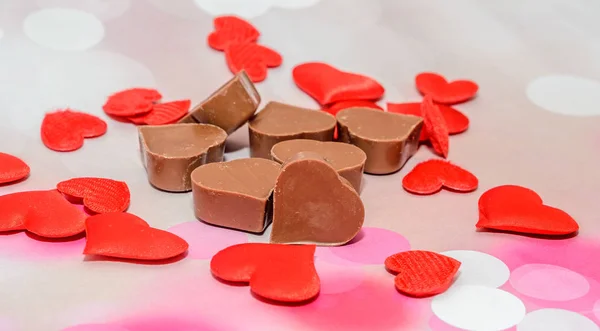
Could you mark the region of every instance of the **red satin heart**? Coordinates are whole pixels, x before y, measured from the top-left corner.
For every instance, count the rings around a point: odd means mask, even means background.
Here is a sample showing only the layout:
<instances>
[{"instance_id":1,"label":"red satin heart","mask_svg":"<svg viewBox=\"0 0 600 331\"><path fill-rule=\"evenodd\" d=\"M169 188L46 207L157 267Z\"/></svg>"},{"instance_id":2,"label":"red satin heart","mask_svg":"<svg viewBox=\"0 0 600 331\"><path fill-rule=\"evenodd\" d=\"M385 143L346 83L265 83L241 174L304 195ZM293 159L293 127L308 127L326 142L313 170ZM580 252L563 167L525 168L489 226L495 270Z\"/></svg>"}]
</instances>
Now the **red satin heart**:
<instances>
[{"instance_id":1,"label":"red satin heart","mask_svg":"<svg viewBox=\"0 0 600 331\"><path fill-rule=\"evenodd\" d=\"M62 193L71 197L82 199L85 207L96 213L124 212L128 207L130 202L130 192L126 183L105 178L97 178L83 177L81 178L76 178L61 182L57 184L57 189Z\"/></svg>"},{"instance_id":2,"label":"red satin heart","mask_svg":"<svg viewBox=\"0 0 600 331\"><path fill-rule=\"evenodd\" d=\"M450 135L461 133L467 130L469 126L469 119L464 114L452 107L438 103L438 107L448 128L448 131ZM390 112L411 115L422 117L421 108L421 103L387 103L387 111ZM421 131L420 141L425 141L430 140L425 129Z\"/></svg>"},{"instance_id":3,"label":"red satin heart","mask_svg":"<svg viewBox=\"0 0 600 331\"><path fill-rule=\"evenodd\" d=\"M46 114L41 127L41 138L46 147L53 150L64 152L77 150L83 146L84 138L91 138L101 136L107 132L107 123L95 116L84 113L72 111L67 109Z\"/></svg>"},{"instance_id":4,"label":"red satin heart","mask_svg":"<svg viewBox=\"0 0 600 331\"><path fill-rule=\"evenodd\" d=\"M422 95L431 95L435 102L445 104L457 104L472 99L476 94L478 90L478 85L472 81L466 80L460 80L449 82L441 75L434 73L422 73L416 76L415 81L417 88Z\"/></svg>"},{"instance_id":5,"label":"red satin heart","mask_svg":"<svg viewBox=\"0 0 600 331\"><path fill-rule=\"evenodd\" d=\"M383 110L382 108L375 103L371 101L363 100L351 100L347 101L343 101L337 102L326 107L322 109L334 116L340 111L344 109L355 107L361 107L374 109ZM334 140L337 140L338 135L337 126L334 131Z\"/></svg>"},{"instance_id":6,"label":"red satin heart","mask_svg":"<svg viewBox=\"0 0 600 331\"><path fill-rule=\"evenodd\" d=\"M233 16L222 16L214 19L213 23L215 31L210 34L207 39L208 45L214 49L222 51L226 50L229 45L234 44L242 44L254 42L259 38L260 32L250 23L240 18Z\"/></svg>"},{"instance_id":7,"label":"red satin heart","mask_svg":"<svg viewBox=\"0 0 600 331\"><path fill-rule=\"evenodd\" d=\"M188 250L188 242L172 233L151 227L142 219L134 215L126 213L108 213L91 216L85 222L87 242L83 253L87 255L97 255L127 259L144 260L163 260L179 256Z\"/></svg>"},{"instance_id":8,"label":"red satin heart","mask_svg":"<svg viewBox=\"0 0 600 331\"><path fill-rule=\"evenodd\" d=\"M421 105L421 113L424 120L424 128L433 148L435 152L446 158L449 150L449 134L448 127L438 106L433 103L431 96L425 96Z\"/></svg>"},{"instance_id":9,"label":"red satin heart","mask_svg":"<svg viewBox=\"0 0 600 331\"><path fill-rule=\"evenodd\" d=\"M152 110L153 104L161 99L162 95L155 89L139 88L133 88L118 92L110 96L107 101L103 106L103 110L108 114L112 116L125 117L132 117L142 115L148 113Z\"/></svg>"},{"instance_id":10,"label":"red satin heart","mask_svg":"<svg viewBox=\"0 0 600 331\"><path fill-rule=\"evenodd\" d=\"M361 100L379 100L383 95L385 90L382 85L373 79L366 76L341 71L327 64L323 63L314 62L301 64L297 66L293 69L293 77L297 86L316 100L322 105L327 105L338 101Z\"/></svg>"},{"instance_id":11,"label":"red satin heart","mask_svg":"<svg viewBox=\"0 0 600 331\"><path fill-rule=\"evenodd\" d=\"M398 274L395 278L395 285L398 291L406 295L414 297L426 297L442 293L449 288L461 264L462 263L450 257L429 251L414 250L399 253L388 257L385 261L385 265L388 270Z\"/></svg>"},{"instance_id":12,"label":"red satin heart","mask_svg":"<svg viewBox=\"0 0 600 331\"><path fill-rule=\"evenodd\" d=\"M173 123L185 116L188 112L191 104L191 100L180 100L170 102L154 104L152 109L149 113L139 116L127 118L131 121L136 124L161 125Z\"/></svg>"},{"instance_id":13,"label":"red satin heart","mask_svg":"<svg viewBox=\"0 0 600 331\"><path fill-rule=\"evenodd\" d=\"M30 171L30 167L22 160L12 155L0 152L0 184L4 184L14 182L25 178L29 175Z\"/></svg>"},{"instance_id":14,"label":"red satin heart","mask_svg":"<svg viewBox=\"0 0 600 331\"><path fill-rule=\"evenodd\" d=\"M482 228L536 235L566 235L575 233L579 230L579 226L575 220L568 214L562 210L552 207L543 204L541 197L535 192L529 189L523 187L511 185L506 185L493 188L483 193L479 200L479 208L480 218L475 227Z\"/></svg>"},{"instance_id":15,"label":"red satin heart","mask_svg":"<svg viewBox=\"0 0 600 331\"><path fill-rule=\"evenodd\" d=\"M318 295L320 287L320 281L314 265L315 245L294 245L250 243L231 246L217 253L211 260L211 270L214 276L225 281L249 283L252 292L260 296L271 300L283 302L301 302L306 301Z\"/></svg>"},{"instance_id":16,"label":"red satin heart","mask_svg":"<svg viewBox=\"0 0 600 331\"><path fill-rule=\"evenodd\" d=\"M273 50L263 46L253 43L246 43L244 44L230 44L225 51L226 61L232 73L236 74L243 70L245 70L249 78L254 82L260 82L267 78L267 69L280 66L282 63L282 58L280 54Z\"/></svg>"},{"instance_id":17,"label":"red satin heart","mask_svg":"<svg viewBox=\"0 0 600 331\"><path fill-rule=\"evenodd\" d=\"M402 185L408 192L419 194L430 194L438 192L443 187L460 192L469 192L475 190L478 186L478 179L470 172L455 165L443 160L428 160L417 165L403 178Z\"/></svg>"}]
</instances>

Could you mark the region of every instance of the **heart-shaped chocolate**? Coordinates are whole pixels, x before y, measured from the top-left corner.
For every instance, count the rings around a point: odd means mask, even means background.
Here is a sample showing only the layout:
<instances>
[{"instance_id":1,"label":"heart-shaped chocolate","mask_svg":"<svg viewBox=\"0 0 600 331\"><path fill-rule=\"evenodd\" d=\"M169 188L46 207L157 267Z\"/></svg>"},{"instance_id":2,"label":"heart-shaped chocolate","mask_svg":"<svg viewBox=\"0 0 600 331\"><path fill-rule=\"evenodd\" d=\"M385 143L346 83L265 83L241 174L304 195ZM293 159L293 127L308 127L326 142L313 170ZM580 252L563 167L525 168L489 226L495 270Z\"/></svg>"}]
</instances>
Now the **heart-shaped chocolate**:
<instances>
[{"instance_id":1,"label":"heart-shaped chocolate","mask_svg":"<svg viewBox=\"0 0 600 331\"><path fill-rule=\"evenodd\" d=\"M249 158L208 164L196 168L191 174L195 211L196 217L210 224L252 232L262 232L269 223L272 206L271 195L277 178L281 169L281 165L270 160L259 158Z\"/></svg>"},{"instance_id":2,"label":"heart-shaped chocolate","mask_svg":"<svg viewBox=\"0 0 600 331\"><path fill-rule=\"evenodd\" d=\"M271 158L271 149L276 143L287 140L296 139L309 139L323 141L332 141L336 123L335 118L331 115L325 112L297 107L277 102L269 102L249 123L249 131L250 151L252 157Z\"/></svg>"},{"instance_id":3,"label":"heart-shaped chocolate","mask_svg":"<svg viewBox=\"0 0 600 331\"><path fill-rule=\"evenodd\" d=\"M384 112L367 108L348 108L339 112L336 116L338 123L339 141L355 145L363 150L367 156L365 172L373 174L388 174L399 170L418 149L419 138L423 125L423 121L421 117Z\"/></svg>"},{"instance_id":4,"label":"heart-shaped chocolate","mask_svg":"<svg viewBox=\"0 0 600 331\"><path fill-rule=\"evenodd\" d=\"M273 222L271 236L271 243L311 243L328 246L341 245L353 239L359 232L364 222L365 213L363 204L358 194L350 184L342 177L336 171L332 166L325 161L309 157L300 157L292 160L285 164L276 182L273 198Z\"/></svg>"},{"instance_id":5,"label":"heart-shaped chocolate","mask_svg":"<svg viewBox=\"0 0 600 331\"><path fill-rule=\"evenodd\" d=\"M155 187L162 190L174 192L190 191L192 187L190 176L192 171L200 165L212 162L219 162L223 160L225 144L227 133L217 126L206 124L174 124L159 126L146 126L138 128L141 154L143 163L147 171L149 182Z\"/></svg>"},{"instance_id":6,"label":"heart-shaped chocolate","mask_svg":"<svg viewBox=\"0 0 600 331\"><path fill-rule=\"evenodd\" d=\"M295 139L281 142L272 147L271 153L273 160L283 164L301 152L314 152L321 156L343 177L353 186L357 193L360 191L364 167L368 156L359 148L353 145L339 142L325 142L303 139Z\"/></svg>"}]
</instances>

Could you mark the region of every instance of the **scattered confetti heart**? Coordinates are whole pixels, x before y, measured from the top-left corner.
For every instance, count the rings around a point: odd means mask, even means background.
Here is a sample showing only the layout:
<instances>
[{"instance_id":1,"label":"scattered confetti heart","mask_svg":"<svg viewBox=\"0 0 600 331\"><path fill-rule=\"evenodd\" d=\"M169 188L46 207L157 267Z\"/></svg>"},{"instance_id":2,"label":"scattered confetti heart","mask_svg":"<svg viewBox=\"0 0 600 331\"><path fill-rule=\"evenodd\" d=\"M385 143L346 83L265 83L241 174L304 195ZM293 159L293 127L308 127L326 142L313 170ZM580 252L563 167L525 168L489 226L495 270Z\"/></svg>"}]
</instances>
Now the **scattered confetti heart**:
<instances>
[{"instance_id":1,"label":"scattered confetti heart","mask_svg":"<svg viewBox=\"0 0 600 331\"><path fill-rule=\"evenodd\" d=\"M152 109L149 113L139 116L127 118L131 121L136 124L161 125L173 123L185 116L188 112L191 104L191 100L180 100L170 102L154 104Z\"/></svg>"},{"instance_id":2,"label":"scattered confetti heart","mask_svg":"<svg viewBox=\"0 0 600 331\"><path fill-rule=\"evenodd\" d=\"M25 178L29 175L30 171L30 167L22 160L12 155L0 152L0 184L4 184L14 182Z\"/></svg>"},{"instance_id":3,"label":"scattered confetti heart","mask_svg":"<svg viewBox=\"0 0 600 331\"><path fill-rule=\"evenodd\" d=\"M448 127L438 106L433 103L431 96L425 96L421 105L421 113L424 120L424 129L428 136L434 150L439 154L445 158L447 157L449 149L449 138Z\"/></svg>"},{"instance_id":4,"label":"scattered confetti heart","mask_svg":"<svg viewBox=\"0 0 600 331\"><path fill-rule=\"evenodd\" d=\"M567 235L575 233L579 230L579 226L575 220L568 214L562 210L552 207L543 204L541 197L535 192L529 189L523 187L511 185L506 185L493 188L483 193L479 200L479 208L480 218L476 226L478 228L492 229L519 233L539 235Z\"/></svg>"},{"instance_id":5,"label":"scattered confetti heart","mask_svg":"<svg viewBox=\"0 0 600 331\"><path fill-rule=\"evenodd\" d=\"M446 105L438 104L438 107L443 117L448 129L450 135L461 133L467 130L469 126L469 119L462 113L454 108ZM412 115L422 117L421 107L421 103L415 103L388 103L387 108L388 112ZM420 141L425 141L430 140L425 129L421 131Z\"/></svg>"},{"instance_id":6,"label":"scattered confetti heart","mask_svg":"<svg viewBox=\"0 0 600 331\"><path fill-rule=\"evenodd\" d=\"M404 177L402 182L404 189L412 193L421 194L430 194L438 192L443 187L460 192L469 192L475 190L478 185L478 179L472 173L455 165L443 160L428 160L417 165Z\"/></svg>"},{"instance_id":7,"label":"scattered confetti heart","mask_svg":"<svg viewBox=\"0 0 600 331\"><path fill-rule=\"evenodd\" d=\"M413 250L395 254L386 258L385 265L388 270L398 274L395 278L395 285L398 291L406 295L414 297L426 297L442 293L449 288L461 264L462 263L450 257L433 252L417 250Z\"/></svg>"},{"instance_id":8,"label":"scattered confetti heart","mask_svg":"<svg viewBox=\"0 0 600 331\"><path fill-rule=\"evenodd\" d=\"M152 110L154 103L159 101L162 97L162 96L157 90L144 88L133 88L118 92L110 96L105 104L104 103L103 109L108 115L122 117L133 117L148 113Z\"/></svg>"},{"instance_id":9,"label":"scattered confetti heart","mask_svg":"<svg viewBox=\"0 0 600 331\"><path fill-rule=\"evenodd\" d=\"M285 302L304 302L319 295L320 281L314 265L315 245L290 245L276 244L246 243L229 247L217 253L211 260L211 270L214 276L224 281L249 283L252 292L262 297L276 301Z\"/></svg>"},{"instance_id":10,"label":"scattered confetti heart","mask_svg":"<svg viewBox=\"0 0 600 331\"><path fill-rule=\"evenodd\" d=\"M52 150L64 152L77 150L83 146L84 138L91 138L101 136L107 132L107 123L95 116L67 109L46 114L41 127L41 138L43 143Z\"/></svg>"},{"instance_id":11,"label":"scattered confetti heart","mask_svg":"<svg viewBox=\"0 0 600 331\"><path fill-rule=\"evenodd\" d=\"M263 46L253 43L246 43L244 44L230 44L225 51L226 61L231 71L236 74L243 70L245 70L249 78L254 82L260 82L267 78L267 69L280 66L282 63L282 58L280 54L273 50Z\"/></svg>"},{"instance_id":12,"label":"scattered confetti heart","mask_svg":"<svg viewBox=\"0 0 600 331\"><path fill-rule=\"evenodd\" d=\"M421 73L415 77L415 80L417 88L422 95L431 95L434 102L445 104L457 104L472 99L476 94L478 90L478 85L472 81L466 80L460 80L449 82L441 75L434 73Z\"/></svg>"},{"instance_id":13,"label":"scattered confetti heart","mask_svg":"<svg viewBox=\"0 0 600 331\"><path fill-rule=\"evenodd\" d=\"M240 18L233 16L222 16L220 17L216 17L213 22L215 31L210 34L207 39L209 46L214 49L222 51L226 50L229 45L234 44L242 44L255 42L260 35L260 32L250 23Z\"/></svg>"},{"instance_id":14,"label":"scattered confetti heart","mask_svg":"<svg viewBox=\"0 0 600 331\"><path fill-rule=\"evenodd\" d=\"M126 183L104 178L94 178L85 177L81 178L76 178L61 182L57 186L58 191L73 198L83 199L84 206L96 213L124 212L128 207L130 202L130 192Z\"/></svg>"},{"instance_id":15,"label":"scattered confetti heart","mask_svg":"<svg viewBox=\"0 0 600 331\"><path fill-rule=\"evenodd\" d=\"M97 255L127 259L142 260L164 260L178 256L187 251L189 245L186 241L172 233L151 227L142 219L134 215L126 213L108 213L91 216L85 222L87 240L84 250L84 255Z\"/></svg>"}]
</instances>

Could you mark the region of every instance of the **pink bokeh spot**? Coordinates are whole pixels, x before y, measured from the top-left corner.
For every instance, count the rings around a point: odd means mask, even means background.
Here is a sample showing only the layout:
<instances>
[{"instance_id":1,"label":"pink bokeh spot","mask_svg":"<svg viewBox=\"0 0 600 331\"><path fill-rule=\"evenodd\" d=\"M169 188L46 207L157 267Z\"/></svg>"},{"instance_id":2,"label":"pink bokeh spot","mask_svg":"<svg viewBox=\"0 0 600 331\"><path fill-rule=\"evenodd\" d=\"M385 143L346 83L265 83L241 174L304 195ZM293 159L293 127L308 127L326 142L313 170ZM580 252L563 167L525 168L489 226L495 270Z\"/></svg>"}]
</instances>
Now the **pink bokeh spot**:
<instances>
[{"instance_id":1,"label":"pink bokeh spot","mask_svg":"<svg viewBox=\"0 0 600 331\"><path fill-rule=\"evenodd\" d=\"M596 301L594 305L593 310L594 315L598 321L599 323L600 321L600 299Z\"/></svg>"},{"instance_id":2,"label":"pink bokeh spot","mask_svg":"<svg viewBox=\"0 0 600 331\"><path fill-rule=\"evenodd\" d=\"M25 232L18 232L10 234L0 234L0 256L5 256L13 258L22 258L32 260L44 260L61 259L77 257L83 257L82 253L85 246L85 238L81 238L73 240L47 240L40 238L35 238L31 235Z\"/></svg>"},{"instance_id":3,"label":"pink bokeh spot","mask_svg":"<svg viewBox=\"0 0 600 331\"><path fill-rule=\"evenodd\" d=\"M567 301L579 298L587 294L590 289L590 286L586 278L571 270L558 266L547 264L526 264L516 269L511 273L510 282L513 288L522 294L539 299L553 301Z\"/></svg>"},{"instance_id":4,"label":"pink bokeh spot","mask_svg":"<svg viewBox=\"0 0 600 331\"><path fill-rule=\"evenodd\" d=\"M320 294L332 294L346 292L354 289L361 285L365 279L365 273L360 267L351 267L338 265L316 260L315 262L315 266L320 279L321 285Z\"/></svg>"},{"instance_id":5,"label":"pink bokeh spot","mask_svg":"<svg viewBox=\"0 0 600 331\"><path fill-rule=\"evenodd\" d=\"M60 331L130 331L127 329L119 326L106 324L80 324L63 329Z\"/></svg>"},{"instance_id":6,"label":"pink bokeh spot","mask_svg":"<svg viewBox=\"0 0 600 331\"><path fill-rule=\"evenodd\" d=\"M245 233L228 229L221 228L205 224L199 221L192 221L179 224L168 229L168 231L179 236L188 242L189 248L187 258L205 260L211 258L219 251L230 246L248 242L247 237Z\"/></svg>"}]
</instances>

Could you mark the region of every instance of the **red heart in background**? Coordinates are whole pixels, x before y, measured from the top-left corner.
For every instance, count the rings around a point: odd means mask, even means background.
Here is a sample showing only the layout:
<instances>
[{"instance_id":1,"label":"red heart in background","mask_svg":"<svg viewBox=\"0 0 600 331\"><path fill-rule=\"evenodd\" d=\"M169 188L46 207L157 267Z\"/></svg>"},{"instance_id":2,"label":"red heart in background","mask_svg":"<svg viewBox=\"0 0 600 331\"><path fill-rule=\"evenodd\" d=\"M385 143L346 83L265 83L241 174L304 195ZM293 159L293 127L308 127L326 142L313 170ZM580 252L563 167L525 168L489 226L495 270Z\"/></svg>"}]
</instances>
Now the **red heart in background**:
<instances>
[{"instance_id":1,"label":"red heart in background","mask_svg":"<svg viewBox=\"0 0 600 331\"><path fill-rule=\"evenodd\" d=\"M469 126L469 119L461 112L447 105L439 104L438 107L448 128L449 135L461 133L467 130ZM421 107L421 103L415 103L387 103L387 111L390 112L422 117ZM429 139L426 130L422 130L420 138L420 141L425 141Z\"/></svg>"},{"instance_id":2,"label":"red heart in background","mask_svg":"<svg viewBox=\"0 0 600 331\"><path fill-rule=\"evenodd\" d=\"M188 250L188 243L176 235L166 231L150 227L147 222L136 216L128 213L108 213L91 216L85 222L87 242L83 253L87 255L97 255L127 259L144 260L163 260L179 256Z\"/></svg>"},{"instance_id":3,"label":"red heart in background","mask_svg":"<svg viewBox=\"0 0 600 331\"><path fill-rule=\"evenodd\" d=\"M421 105L421 113L424 120L424 129L426 132L433 148L436 152L445 158L447 157L449 149L449 134L448 127L438 106L433 103L431 96L425 96Z\"/></svg>"},{"instance_id":4,"label":"red heart in background","mask_svg":"<svg viewBox=\"0 0 600 331\"><path fill-rule=\"evenodd\" d=\"M61 182L57 184L57 190L66 195L83 200L84 206L96 213L124 212L128 207L130 202L130 192L126 183L104 178L97 178L84 177L80 178L76 178Z\"/></svg>"},{"instance_id":5,"label":"red heart in background","mask_svg":"<svg viewBox=\"0 0 600 331\"><path fill-rule=\"evenodd\" d=\"M341 71L327 64L323 63L314 62L301 64L293 68L293 77L297 86L316 100L322 105L327 105L338 101L359 100L377 100L381 98L385 91L382 85L373 79L366 76Z\"/></svg>"},{"instance_id":6,"label":"red heart in background","mask_svg":"<svg viewBox=\"0 0 600 331\"><path fill-rule=\"evenodd\" d=\"M460 80L449 82L441 75L434 73L421 73L415 77L415 81L418 91L423 95L431 95L435 102L445 104L457 104L469 100L475 96L478 90L478 85L472 81L466 80Z\"/></svg>"},{"instance_id":7,"label":"red heart in background","mask_svg":"<svg viewBox=\"0 0 600 331\"><path fill-rule=\"evenodd\" d=\"M234 44L242 44L254 42L259 38L260 32L250 23L244 20L234 16L222 16L214 19L213 23L215 31L210 34L207 39L209 46L214 49L222 51L226 50L229 45Z\"/></svg>"},{"instance_id":8,"label":"red heart in background","mask_svg":"<svg viewBox=\"0 0 600 331\"><path fill-rule=\"evenodd\" d=\"M225 51L226 61L232 73L236 74L243 70L245 70L249 78L254 82L259 82L264 80L267 75L267 68L277 67L281 65L282 61L281 55L275 51L266 47L253 43L246 43L244 44L230 44Z\"/></svg>"},{"instance_id":9,"label":"red heart in background","mask_svg":"<svg viewBox=\"0 0 600 331\"><path fill-rule=\"evenodd\" d=\"M460 192L469 192L475 190L478 186L478 179L470 172L455 165L443 160L428 160L417 165L403 178L402 185L408 192L419 194L431 194L437 192L443 187Z\"/></svg>"},{"instance_id":10,"label":"red heart in background","mask_svg":"<svg viewBox=\"0 0 600 331\"><path fill-rule=\"evenodd\" d=\"M387 269L398 274L395 278L395 285L398 291L406 295L414 297L426 297L438 294L447 290L450 286L461 264L462 263L450 257L433 252L417 250L413 250L395 254L386 258L385 265Z\"/></svg>"},{"instance_id":11,"label":"red heart in background","mask_svg":"<svg viewBox=\"0 0 600 331\"><path fill-rule=\"evenodd\" d=\"M540 235L566 235L575 233L579 230L579 226L575 220L567 213L559 209L552 207L543 204L541 197L535 192L529 189L523 187L511 185L506 185L493 188L483 193L479 200L479 208L480 218L475 227L520 233Z\"/></svg>"},{"instance_id":12,"label":"red heart in background","mask_svg":"<svg viewBox=\"0 0 600 331\"><path fill-rule=\"evenodd\" d=\"M107 123L95 116L84 113L72 111L69 109L46 114L42 123L41 130L41 138L43 143L52 150L64 152L77 150L83 146L84 138L91 138L100 136L106 133L107 129Z\"/></svg>"},{"instance_id":13,"label":"red heart in background","mask_svg":"<svg viewBox=\"0 0 600 331\"><path fill-rule=\"evenodd\" d=\"M30 168L25 162L18 158L12 155L0 152L0 184L3 184L17 181L22 179L28 176L30 172Z\"/></svg>"},{"instance_id":14,"label":"red heart in background","mask_svg":"<svg viewBox=\"0 0 600 331\"><path fill-rule=\"evenodd\" d=\"M139 88L133 88L118 92L110 96L109 97L103 107L103 109L108 115L120 117L133 117L145 114L151 111L154 103L159 101L163 96L155 89Z\"/></svg>"},{"instance_id":15,"label":"red heart in background","mask_svg":"<svg viewBox=\"0 0 600 331\"><path fill-rule=\"evenodd\" d=\"M320 287L320 281L314 265L315 245L291 245L277 244L248 243L231 246L217 253L211 260L211 270L214 276L227 282L248 282L253 293L265 298L282 302L301 302L306 301L318 295Z\"/></svg>"},{"instance_id":16,"label":"red heart in background","mask_svg":"<svg viewBox=\"0 0 600 331\"><path fill-rule=\"evenodd\" d=\"M127 118L134 123L137 124L160 125L173 123L185 116L188 112L191 104L191 100L178 100L180 101L175 101L163 103L153 104L152 110L149 113L139 116Z\"/></svg>"},{"instance_id":17,"label":"red heart in background","mask_svg":"<svg viewBox=\"0 0 600 331\"><path fill-rule=\"evenodd\" d=\"M350 100L348 101L343 101L337 102L326 107L323 110L329 113L334 116L340 111L344 109L355 107L361 107L374 109L383 110L382 108L375 103L371 101L365 100ZM334 140L337 140L338 134L337 129L337 125L334 131Z\"/></svg>"}]
</instances>

